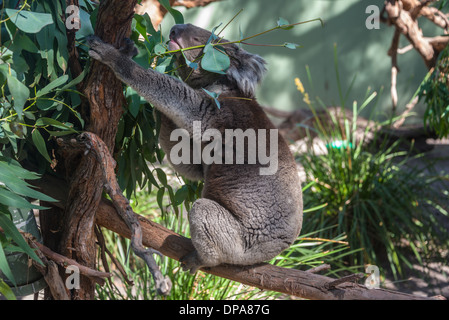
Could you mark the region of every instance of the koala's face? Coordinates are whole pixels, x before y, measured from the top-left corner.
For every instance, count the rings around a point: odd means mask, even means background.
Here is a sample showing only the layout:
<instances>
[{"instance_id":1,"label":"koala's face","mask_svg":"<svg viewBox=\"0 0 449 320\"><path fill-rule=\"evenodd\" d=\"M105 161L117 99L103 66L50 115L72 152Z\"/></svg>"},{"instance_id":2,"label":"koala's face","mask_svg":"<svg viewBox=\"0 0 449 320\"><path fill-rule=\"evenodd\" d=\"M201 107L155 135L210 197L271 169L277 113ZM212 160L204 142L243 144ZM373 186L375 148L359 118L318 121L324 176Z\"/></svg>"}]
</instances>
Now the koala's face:
<instances>
[{"instance_id":1,"label":"koala's face","mask_svg":"<svg viewBox=\"0 0 449 320\"><path fill-rule=\"evenodd\" d=\"M201 66L199 61L203 53L203 48L199 48L183 51L185 59L181 53L176 54L177 63L180 67L178 71L183 80L192 86L197 87L205 86L210 83L214 82L219 76L218 74L214 74L206 71L200 67L195 70L186 65L185 57L191 62L194 62ZM170 32L169 50L176 50L206 44L211 35L211 32L195 26L191 24L180 24L173 26Z\"/></svg>"},{"instance_id":2,"label":"koala's face","mask_svg":"<svg viewBox=\"0 0 449 320\"><path fill-rule=\"evenodd\" d=\"M221 78L227 78L232 86L239 89L244 96L251 97L254 95L255 88L262 78L265 71L265 62L261 57L247 52L234 44L223 45L223 47L230 58L231 64L226 75L215 74L202 69L199 60L203 53L203 48L187 50L183 52L184 56L191 62L198 63L200 67L196 69L190 68L186 63L185 59L181 53L176 53L177 62L180 67L178 72L182 79L193 88L203 88L216 81ZM205 45L211 36L211 32L195 26L191 24L179 24L172 27L170 34L169 50L176 50L201 45ZM229 42L225 39L221 39L220 43Z\"/></svg>"}]
</instances>

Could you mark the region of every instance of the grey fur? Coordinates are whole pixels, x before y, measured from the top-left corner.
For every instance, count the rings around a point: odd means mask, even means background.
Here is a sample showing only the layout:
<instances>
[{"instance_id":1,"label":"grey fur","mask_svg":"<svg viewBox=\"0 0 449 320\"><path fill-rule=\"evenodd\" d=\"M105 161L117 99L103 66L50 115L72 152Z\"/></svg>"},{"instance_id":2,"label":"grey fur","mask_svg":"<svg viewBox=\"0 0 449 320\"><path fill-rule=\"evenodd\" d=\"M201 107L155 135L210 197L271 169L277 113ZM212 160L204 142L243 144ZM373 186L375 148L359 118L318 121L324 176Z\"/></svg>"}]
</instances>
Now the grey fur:
<instances>
[{"instance_id":1,"label":"grey fur","mask_svg":"<svg viewBox=\"0 0 449 320\"><path fill-rule=\"evenodd\" d=\"M201 267L212 267L223 263L243 265L249 265L269 260L291 245L299 234L302 223L302 193L295 162L285 141L277 134L278 142L277 171L271 175L260 175L259 169L266 166L260 163L249 164L247 155L244 164L181 164L172 166L181 174L192 180L204 179L203 197L197 200L189 213L191 236L196 251L182 258L183 268L193 273ZM231 66L225 75L214 74L199 68L193 71L186 66L179 68L179 75L185 82L149 69L145 71L130 58L136 52L128 42L123 48L117 49L95 37L90 37L89 41L91 57L108 65L122 81L129 85L161 112L162 120L160 143L168 156L172 147L179 142L170 140L170 133L177 128L184 128L192 138L194 121L201 121L202 132L208 129L218 129L223 136L226 129L269 129L276 129L255 100L236 99L236 97L253 98L256 86L261 80L266 69L264 59L249 53L235 45L226 45L225 49L231 60ZM212 33L188 24L174 26L171 31L171 46L184 48L206 43ZM214 102L201 88L220 93L221 110L217 108ZM202 54L201 48L183 52L192 62ZM184 58L177 54L178 64L184 64ZM202 149L211 141L202 141ZM248 141L245 146L248 151Z\"/></svg>"}]
</instances>

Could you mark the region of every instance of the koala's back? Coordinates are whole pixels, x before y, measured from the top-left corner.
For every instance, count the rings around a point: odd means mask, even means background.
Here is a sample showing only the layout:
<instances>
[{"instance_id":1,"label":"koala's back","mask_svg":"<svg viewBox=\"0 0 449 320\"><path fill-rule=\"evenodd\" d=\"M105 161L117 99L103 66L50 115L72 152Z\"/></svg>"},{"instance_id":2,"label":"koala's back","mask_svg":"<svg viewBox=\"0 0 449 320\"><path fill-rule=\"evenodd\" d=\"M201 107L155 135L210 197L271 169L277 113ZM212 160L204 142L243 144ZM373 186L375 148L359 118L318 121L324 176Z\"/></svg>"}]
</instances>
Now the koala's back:
<instances>
[{"instance_id":1,"label":"koala's back","mask_svg":"<svg viewBox=\"0 0 449 320\"><path fill-rule=\"evenodd\" d=\"M260 168L268 166L260 163L258 156L255 164L248 164L245 156L245 164L213 164L208 168L202 197L214 200L232 213L241 223L247 246L251 247L254 243L272 242L275 238L284 243L286 249L295 240L299 233L302 223L302 193L296 164L287 144L277 132L277 169L274 174L261 175ZM260 129L267 129L266 150L256 150L269 155L270 130L277 130L256 101L242 101L236 104L235 100L232 104L223 104L221 112L217 113L216 126L228 129L255 129L256 133ZM280 249L277 243L276 250ZM248 144L244 143L247 149Z\"/></svg>"}]
</instances>

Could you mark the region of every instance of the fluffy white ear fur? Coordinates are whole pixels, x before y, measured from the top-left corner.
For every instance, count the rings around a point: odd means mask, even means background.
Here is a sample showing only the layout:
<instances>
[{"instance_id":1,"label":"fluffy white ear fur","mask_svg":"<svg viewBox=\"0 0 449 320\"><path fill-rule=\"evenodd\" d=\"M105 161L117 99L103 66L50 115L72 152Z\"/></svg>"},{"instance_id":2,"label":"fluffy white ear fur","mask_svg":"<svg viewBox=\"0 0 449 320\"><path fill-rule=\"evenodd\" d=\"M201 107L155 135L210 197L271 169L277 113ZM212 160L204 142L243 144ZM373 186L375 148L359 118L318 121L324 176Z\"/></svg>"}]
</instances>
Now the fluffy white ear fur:
<instances>
[{"instance_id":1,"label":"fluffy white ear fur","mask_svg":"<svg viewBox=\"0 0 449 320\"><path fill-rule=\"evenodd\" d=\"M256 88L259 83L262 79L266 71L266 61L256 54L252 54L242 49L238 48L231 56L231 64L227 72L228 78L236 84L245 96L250 97L254 97Z\"/></svg>"}]
</instances>

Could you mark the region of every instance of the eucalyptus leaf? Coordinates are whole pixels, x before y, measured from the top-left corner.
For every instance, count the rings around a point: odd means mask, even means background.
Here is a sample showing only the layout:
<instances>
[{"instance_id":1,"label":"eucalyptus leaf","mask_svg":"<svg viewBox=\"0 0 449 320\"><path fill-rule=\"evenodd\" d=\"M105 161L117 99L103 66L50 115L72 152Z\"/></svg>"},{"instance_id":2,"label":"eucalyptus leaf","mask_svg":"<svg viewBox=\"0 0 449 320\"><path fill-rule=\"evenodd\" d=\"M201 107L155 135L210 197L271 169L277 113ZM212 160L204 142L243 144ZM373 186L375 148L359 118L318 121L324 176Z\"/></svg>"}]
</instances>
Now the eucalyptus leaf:
<instances>
[{"instance_id":1,"label":"eucalyptus leaf","mask_svg":"<svg viewBox=\"0 0 449 320\"><path fill-rule=\"evenodd\" d=\"M37 120L35 124L37 126L51 125L51 126L65 130L68 130L72 132L70 133L77 133L77 131L66 125L57 120L51 118L45 117L44 117L37 119Z\"/></svg>"},{"instance_id":2,"label":"eucalyptus leaf","mask_svg":"<svg viewBox=\"0 0 449 320\"><path fill-rule=\"evenodd\" d=\"M39 131L40 130L34 129L32 133L32 140L34 144L39 152L47 161L51 163L52 162L48 154L48 153L45 142L42 136Z\"/></svg>"},{"instance_id":3,"label":"eucalyptus leaf","mask_svg":"<svg viewBox=\"0 0 449 320\"><path fill-rule=\"evenodd\" d=\"M35 199L41 200L49 202L55 202L58 201L36 190L31 188L29 184L22 180L16 177L9 172L0 172L0 180L13 192L19 195L30 198Z\"/></svg>"},{"instance_id":4,"label":"eucalyptus leaf","mask_svg":"<svg viewBox=\"0 0 449 320\"><path fill-rule=\"evenodd\" d=\"M53 24L53 19L51 14L45 13L41 13L29 11L6 8L5 11L8 16L13 23L21 30L26 33L36 33L40 31L44 27L47 25Z\"/></svg>"},{"instance_id":5,"label":"eucalyptus leaf","mask_svg":"<svg viewBox=\"0 0 449 320\"><path fill-rule=\"evenodd\" d=\"M1 278L0 281L0 293L6 297L6 299L11 300L17 300L17 299L12 290Z\"/></svg>"},{"instance_id":6,"label":"eucalyptus leaf","mask_svg":"<svg viewBox=\"0 0 449 320\"><path fill-rule=\"evenodd\" d=\"M46 67L47 67L46 77L51 78L52 75L55 74L54 65L54 59L55 55L54 50L54 40L55 26L51 25L36 34L36 38L39 45L41 57L47 61ZM42 66L43 68L46 66Z\"/></svg>"},{"instance_id":7,"label":"eucalyptus leaf","mask_svg":"<svg viewBox=\"0 0 449 320\"><path fill-rule=\"evenodd\" d=\"M166 174L162 169L158 168L154 169L156 170L157 176L159 180L162 184L163 186L167 186L167 179Z\"/></svg>"},{"instance_id":8,"label":"eucalyptus leaf","mask_svg":"<svg viewBox=\"0 0 449 320\"><path fill-rule=\"evenodd\" d=\"M5 205L9 207L11 207L23 209L46 209L45 207L34 205L30 203L24 198L2 187L0 187L0 203Z\"/></svg>"},{"instance_id":9,"label":"eucalyptus leaf","mask_svg":"<svg viewBox=\"0 0 449 320\"><path fill-rule=\"evenodd\" d=\"M288 48L289 49L293 49L293 50L299 47L302 47L299 45L294 43L290 43L286 42L285 44L284 42L284 47Z\"/></svg>"},{"instance_id":10,"label":"eucalyptus leaf","mask_svg":"<svg viewBox=\"0 0 449 320\"><path fill-rule=\"evenodd\" d=\"M165 46L163 44L159 43L154 47L154 52L156 55L160 55L164 54L167 50Z\"/></svg>"},{"instance_id":11,"label":"eucalyptus leaf","mask_svg":"<svg viewBox=\"0 0 449 320\"><path fill-rule=\"evenodd\" d=\"M16 282L13 274L11 270L5 255L2 244L0 241L0 270L15 286L16 284ZM0 213L1 216L3 214L1 213ZM1 278L0 281L2 281Z\"/></svg>"},{"instance_id":12,"label":"eucalyptus leaf","mask_svg":"<svg viewBox=\"0 0 449 320\"><path fill-rule=\"evenodd\" d=\"M226 74L226 70L230 67L230 59L228 55L224 53L224 48L217 46L213 46L210 42L204 47L204 55L201 61L201 66L204 70L215 73L222 74Z\"/></svg>"},{"instance_id":13,"label":"eucalyptus leaf","mask_svg":"<svg viewBox=\"0 0 449 320\"><path fill-rule=\"evenodd\" d=\"M281 29L285 30L289 30L293 28L293 26L289 26L290 23L285 19L280 17L277 22L277 24Z\"/></svg>"},{"instance_id":14,"label":"eucalyptus leaf","mask_svg":"<svg viewBox=\"0 0 449 320\"><path fill-rule=\"evenodd\" d=\"M185 60L187 65L191 68L195 70L197 70L199 66L198 63L192 62L187 58L183 52L182 53L182 54Z\"/></svg>"},{"instance_id":15,"label":"eucalyptus leaf","mask_svg":"<svg viewBox=\"0 0 449 320\"><path fill-rule=\"evenodd\" d=\"M14 108L20 120L22 117L23 108L28 98L30 93L28 87L18 80L18 79L11 75L7 74L7 78L8 88L10 91L14 99Z\"/></svg>"},{"instance_id":16,"label":"eucalyptus leaf","mask_svg":"<svg viewBox=\"0 0 449 320\"><path fill-rule=\"evenodd\" d=\"M39 179L39 175L36 174L21 167L12 160L8 159L8 161L5 161L4 158L0 157L0 171L7 171L13 174L19 178L22 179L30 180L34 180Z\"/></svg>"},{"instance_id":17,"label":"eucalyptus leaf","mask_svg":"<svg viewBox=\"0 0 449 320\"><path fill-rule=\"evenodd\" d=\"M203 88L203 91L207 93L210 97L212 97L218 108L219 110L221 107L221 106L218 100L220 94L213 92L212 92L208 90Z\"/></svg>"},{"instance_id":18,"label":"eucalyptus leaf","mask_svg":"<svg viewBox=\"0 0 449 320\"><path fill-rule=\"evenodd\" d=\"M36 97L39 97L44 95L50 92L54 89L66 83L69 77L68 75L64 75L55 80L50 82L50 83L36 93Z\"/></svg>"},{"instance_id":19,"label":"eucalyptus leaf","mask_svg":"<svg viewBox=\"0 0 449 320\"><path fill-rule=\"evenodd\" d=\"M10 49L14 52L18 51L25 50L32 53L36 53L38 52L38 48L37 47L27 35L22 33L17 33L11 46L10 45Z\"/></svg>"},{"instance_id":20,"label":"eucalyptus leaf","mask_svg":"<svg viewBox=\"0 0 449 320\"><path fill-rule=\"evenodd\" d=\"M31 258L37 262L42 265L44 265L40 259L36 254L29 246L24 239L14 224L8 217L7 215L0 212L0 225L3 229L6 235L12 238L14 242L28 254Z\"/></svg>"},{"instance_id":21,"label":"eucalyptus leaf","mask_svg":"<svg viewBox=\"0 0 449 320\"><path fill-rule=\"evenodd\" d=\"M158 190L156 198L157 198L157 202L162 212L164 211L163 204L163 197L165 192L165 188L163 187Z\"/></svg>"},{"instance_id":22,"label":"eucalyptus leaf","mask_svg":"<svg viewBox=\"0 0 449 320\"><path fill-rule=\"evenodd\" d=\"M187 199L189 194L189 190L187 185L184 185L176 191L175 196L174 194L175 203L177 206L181 204Z\"/></svg>"},{"instance_id":23,"label":"eucalyptus leaf","mask_svg":"<svg viewBox=\"0 0 449 320\"><path fill-rule=\"evenodd\" d=\"M172 8L168 0L158 0L161 5L171 14L174 19L176 24L184 24L184 19L182 13L177 10Z\"/></svg>"}]
</instances>

